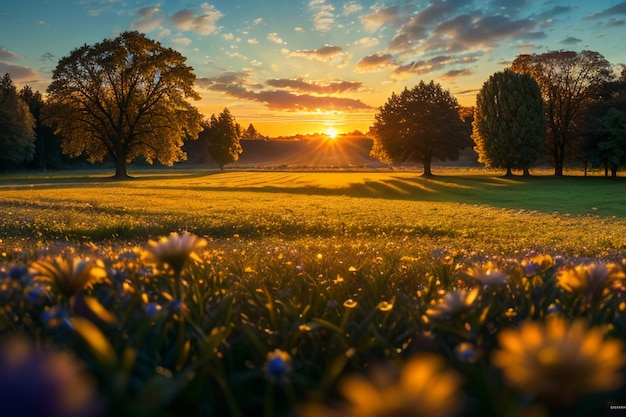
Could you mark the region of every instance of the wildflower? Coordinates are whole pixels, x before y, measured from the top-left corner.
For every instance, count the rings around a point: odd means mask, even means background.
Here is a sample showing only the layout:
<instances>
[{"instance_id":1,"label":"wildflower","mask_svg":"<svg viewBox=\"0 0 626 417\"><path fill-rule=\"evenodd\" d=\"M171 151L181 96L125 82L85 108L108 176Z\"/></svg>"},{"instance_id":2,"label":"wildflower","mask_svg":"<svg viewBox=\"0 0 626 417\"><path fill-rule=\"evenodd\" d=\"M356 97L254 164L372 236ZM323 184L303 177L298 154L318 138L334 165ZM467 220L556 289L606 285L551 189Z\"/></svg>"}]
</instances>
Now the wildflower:
<instances>
[{"instance_id":1,"label":"wildflower","mask_svg":"<svg viewBox=\"0 0 626 417\"><path fill-rule=\"evenodd\" d=\"M604 331L599 328L588 328L582 319L568 325L562 318L552 317L544 324L536 322L526 322L517 330L508 329L501 331L498 337L501 348L493 353L493 363L503 371L505 379L523 393L555 405L562 406L572 405L581 395L612 390L621 386L624 381L619 370L626 362L622 342L618 340L604 340Z\"/></svg>"},{"instance_id":2,"label":"wildflower","mask_svg":"<svg viewBox=\"0 0 626 417\"><path fill-rule=\"evenodd\" d=\"M351 298L349 298L343 303L344 307L351 309L355 308L358 304L359 303Z\"/></svg>"},{"instance_id":3,"label":"wildflower","mask_svg":"<svg viewBox=\"0 0 626 417\"><path fill-rule=\"evenodd\" d=\"M61 293L69 298L92 283L105 280L107 279L107 273L101 260L96 259L76 257L67 258L60 255L49 259L36 262L32 265L34 275L41 280L54 282Z\"/></svg>"},{"instance_id":4,"label":"wildflower","mask_svg":"<svg viewBox=\"0 0 626 417\"><path fill-rule=\"evenodd\" d=\"M13 279L19 279L27 275L28 271L28 269L24 266L20 265L16 265L11 268L9 272L9 276Z\"/></svg>"},{"instance_id":5,"label":"wildflower","mask_svg":"<svg viewBox=\"0 0 626 417\"><path fill-rule=\"evenodd\" d=\"M444 417L453 415L461 409L461 398L459 389L461 382L459 376L453 371L444 369L444 361L437 356L424 354L409 359L398 373L394 367L374 366L368 378L360 375L350 375L340 381L339 390L348 403L339 410L329 409L325 411L319 406L313 407L309 413L305 411L304 416L322 415L349 416L385 416Z\"/></svg>"},{"instance_id":6,"label":"wildflower","mask_svg":"<svg viewBox=\"0 0 626 417\"><path fill-rule=\"evenodd\" d=\"M465 363L473 364L477 362L479 358L479 354L476 349L474 345L468 342L461 342L455 349L455 354L459 361Z\"/></svg>"},{"instance_id":7,"label":"wildflower","mask_svg":"<svg viewBox=\"0 0 626 417\"><path fill-rule=\"evenodd\" d=\"M150 318L153 318L162 308L162 306L156 303L152 302L146 305L145 310L146 315Z\"/></svg>"},{"instance_id":8,"label":"wildflower","mask_svg":"<svg viewBox=\"0 0 626 417\"><path fill-rule=\"evenodd\" d=\"M498 269L496 265L490 261L485 264L479 265L480 266L475 265L467 269L467 274L475 279L484 285L497 285L506 284L508 279L506 274Z\"/></svg>"},{"instance_id":9,"label":"wildflower","mask_svg":"<svg viewBox=\"0 0 626 417\"><path fill-rule=\"evenodd\" d=\"M267 354L266 361L263 368L267 379L274 383L284 383L288 381L289 375L292 370L292 364L290 355L286 352L276 348L275 350Z\"/></svg>"},{"instance_id":10,"label":"wildflower","mask_svg":"<svg viewBox=\"0 0 626 417\"><path fill-rule=\"evenodd\" d=\"M72 325L70 321L70 312L66 309L62 307L56 306L46 309L42 314L41 319L44 325L48 328L52 329L59 328L63 330L72 330Z\"/></svg>"},{"instance_id":11,"label":"wildflower","mask_svg":"<svg viewBox=\"0 0 626 417\"><path fill-rule=\"evenodd\" d=\"M68 353L49 350L37 350L23 338L13 338L5 341L0 348L0 399L3 417L32 416L71 417L84 417L101 415L100 404L96 397L94 382L87 378L82 365L76 358Z\"/></svg>"},{"instance_id":12,"label":"wildflower","mask_svg":"<svg viewBox=\"0 0 626 417\"><path fill-rule=\"evenodd\" d=\"M560 270L557 275L557 281L559 286L571 293L579 293L585 296L588 301L598 301L610 288L619 288L626 277L622 269L618 264L612 263L605 264L603 263L592 263L588 265L577 265L577 266Z\"/></svg>"},{"instance_id":13,"label":"wildflower","mask_svg":"<svg viewBox=\"0 0 626 417\"><path fill-rule=\"evenodd\" d=\"M521 263L524 270L524 274L528 277L541 273L554 266L554 260L551 255L547 254L540 254L528 259L524 259Z\"/></svg>"},{"instance_id":14,"label":"wildflower","mask_svg":"<svg viewBox=\"0 0 626 417\"><path fill-rule=\"evenodd\" d=\"M49 299L47 291L43 286L34 286L27 291L26 295L26 299L29 303L33 305L40 306L46 303Z\"/></svg>"},{"instance_id":15,"label":"wildflower","mask_svg":"<svg viewBox=\"0 0 626 417\"><path fill-rule=\"evenodd\" d=\"M159 241L149 240L148 247L144 252L144 261L160 264L164 264L172 270L176 276L179 276L187 261L191 259L197 262L203 262L198 253L209 243L204 239L189 233L184 233L180 235L174 231L167 237L162 237Z\"/></svg>"},{"instance_id":16,"label":"wildflower","mask_svg":"<svg viewBox=\"0 0 626 417\"><path fill-rule=\"evenodd\" d=\"M428 309L425 314L434 319L441 319L445 320L469 310L472 308L477 298L480 288L476 287L470 291L463 289L456 290L446 293L441 302L432 309Z\"/></svg>"}]
</instances>

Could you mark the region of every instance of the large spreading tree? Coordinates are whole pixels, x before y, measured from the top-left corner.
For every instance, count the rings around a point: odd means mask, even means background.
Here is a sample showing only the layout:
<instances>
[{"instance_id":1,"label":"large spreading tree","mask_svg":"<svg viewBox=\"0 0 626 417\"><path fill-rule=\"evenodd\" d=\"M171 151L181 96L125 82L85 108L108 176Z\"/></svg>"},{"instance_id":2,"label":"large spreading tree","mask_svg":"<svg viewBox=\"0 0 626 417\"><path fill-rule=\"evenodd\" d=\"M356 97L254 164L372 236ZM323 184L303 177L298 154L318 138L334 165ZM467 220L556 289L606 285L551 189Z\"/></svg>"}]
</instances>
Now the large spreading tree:
<instances>
[{"instance_id":1,"label":"large spreading tree","mask_svg":"<svg viewBox=\"0 0 626 417\"><path fill-rule=\"evenodd\" d=\"M35 119L31 113L27 103L20 97L14 84L8 72L0 80L0 167L5 168L17 168L23 163L32 160L35 150Z\"/></svg>"},{"instance_id":2,"label":"large spreading tree","mask_svg":"<svg viewBox=\"0 0 626 417\"><path fill-rule=\"evenodd\" d=\"M240 126L230 112L226 107L218 116L212 115L209 122L205 124L204 129L200 135L206 135L208 143L208 153L212 160L218 164L222 171L225 165L236 161L243 152L240 142L241 134L241 130Z\"/></svg>"},{"instance_id":3,"label":"large spreading tree","mask_svg":"<svg viewBox=\"0 0 626 417\"><path fill-rule=\"evenodd\" d=\"M573 142L577 136L577 121L581 119L581 114L586 104L595 98L604 84L614 79L614 75L611 64L599 53L591 51L583 51L579 53L570 51L553 51L542 54L524 55L518 56L510 66L513 71L531 75L537 82L541 90L546 106L548 128L547 130L546 145L552 157L556 177L563 174L564 163Z\"/></svg>"},{"instance_id":4,"label":"large spreading tree","mask_svg":"<svg viewBox=\"0 0 626 417\"><path fill-rule=\"evenodd\" d=\"M458 159L461 149L467 145L470 133L468 126L461 118L459 112L460 108L456 99L439 85L431 81L427 83L422 81L412 89L405 88L400 94L393 93L384 106L380 107L371 130L374 137L374 143L371 154L383 161L393 163L404 163L415 162L420 163L424 166L423 176L432 176L431 164L434 158L441 160Z\"/></svg>"},{"instance_id":5,"label":"large spreading tree","mask_svg":"<svg viewBox=\"0 0 626 417\"><path fill-rule=\"evenodd\" d=\"M138 158L144 158L149 164L155 160L167 166L186 158L181 148L185 138L195 139L200 131L202 118L198 110L187 100L201 98L194 89L195 77L193 69L185 64L186 58L176 51L133 31L123 33L114 39L107 39L93 45L85 45L72 51L70 55L61 59L53 73L53 80L48 89L48 102L43 110L46 123L55 127L55 132L62 136L62 146L64 153L74 157L86 153L92 163L102 161L109 155L115 162L115 178L127 178L127 164Z\"/></svg>"},{"instance_id":6,"label":"large spreading tree","mask_svg":"<svg viewBox=\"0 0 626 417\"><path fill-rule=\"evenodd\" d=\"M472 138L476 145L474 149L478 155L478 161L490 168L506 169L506 175L511 175L513 169L522 169L527 175L531 165L537 160L544 150L546 129L544 113L544 106L541 92L536 82L530 75L517 73L505 70L494 74L485 82L477 95Z\"/></svg>"}]
</instances>

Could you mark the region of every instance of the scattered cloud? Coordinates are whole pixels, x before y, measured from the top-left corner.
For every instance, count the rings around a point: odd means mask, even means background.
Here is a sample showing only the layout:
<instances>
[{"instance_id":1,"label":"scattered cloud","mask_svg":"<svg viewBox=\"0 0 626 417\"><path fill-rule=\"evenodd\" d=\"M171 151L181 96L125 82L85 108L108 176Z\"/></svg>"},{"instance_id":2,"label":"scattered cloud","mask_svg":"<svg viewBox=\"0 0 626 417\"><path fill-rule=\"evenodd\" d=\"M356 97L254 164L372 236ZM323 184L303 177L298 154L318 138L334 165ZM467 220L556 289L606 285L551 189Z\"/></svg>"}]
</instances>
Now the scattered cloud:
<instances>
[{"instance_id":1,"label":"scattered cloud","mask_svg":"<svg viewBox=\"0 0 626 417\"><path fill-rule=\"evenodd\" d=\"M255 38L251 38L247 40L247 43L251 45L255 45L259 43L259 41Z\"/></svg>"},{"instance_id":2,"label":"scattered cloud","mask_svg":"<svg viewBox=\"0 0 626 417\"><path fill-rule=\"evenodd\" d=\"M347 82L336 81L329 83L305 81L301 79L289 80L283 80L277 79L268 81L268 85L277 87L271 90L263 89L263 86L249 84L247 79L250 72L229 72L210 78L202 78L197 80L198 85L202 88L220 92L236 98L263 103L270 109L288 111L306 111L315 112L320 110L325 111L335 110L346 111L370 109L372 107L359 100L328 95L312 95L315 89L320 90L315 92L323 91L324 87L336 90L344 89L344 91L360 87ZM295 92L305 92L300 94Z\"/></svg>"},{"instance_id":3,"label":"scattered cloud","mask_svg":"<svg viewBox=\"0 0 626 417\"><path fill-rule=\"evenodd\" d=\"M457 66L460 64L466 65L476 61L478 57L474 56L467 56L461 57L454 55L440 55L429 59L421 60L416 60L403 65L398 66L394 71L394 76L397 78L406 78L415 75L421 75L443 70L447 67L452 65ZM468 70L453 70L458 74L466 72Z\"/></svg>"},{"instance_id":4,"label":"scattered cloud","mask_svg":"<svg viewBox=\"0 0 626 417\"><path fill-rule=\"evenodd\" d=\"M601 12L591 14L587 17L592 19L599 18L609 17L617 15L626 15L626 1L623 1Z\"/></svg>"},{"instance_id":5,"label":"scattered cloud","mask_svg":"<svg viewBox=\"0 0 626 417\"><path fill-rule=\"evenodd\" d=\"M301 93L330 94L336 94L354 91L358 91L362 86L361 82L340 81L324 82L314 82L308 81L303 78L295 78L291 79L271 79L266 81L267 84L272 87L287 89Z\"/></svg>"},{"instance_id":6,"label":"scattered cloud","mask_svg":"<svg viewBox=\"0 0 626 417\"><path fill-rule=\"evenodd\" d=\"M458 69L456 70L451 70L442 75L441 78L443 81L450 82L454 81L456 78L464 76L468 76L472 75L472 71L465 69Z\"/></svg>"},{"instance_id":7,"label":"scattered cloud","mask_svg":"<svg viewBox=\"0 0 626 417\"><path fill-rule=\"evenodd\" d=\"M360 18L361 23L366 31L371 33L375 32L379 29L384 25L399 20L400 10L399 6L390 6L392 7L383 8L362 16Z\"/></svg>"},{"instance_id":8,"label":"scattered cloud","mask_svg":"<svg viewBox=\"0 0 626 417\"><path fill-rule=\"evenodd\" d=\"M288 55L290 57L297 57L325 62L329 61L336 57L344 55L342 47L336 46L326 45L320 48L312 50L297 50L289 52Z\"/></svg>"},{"instance_id":9,"label":"scattered cloud","mask_svg":"<svg viewBox=\"0 0 626 417\"><path fill-rule=\"evenodd\" d=\"M611 18L606 22L606 26L623 26L625 22L625 21L621 19Z\"/></svg>"},{"instance_id":10,"label":"scattered cloud","mask_svg":"<svg viewBox=\"0 0 626 417\"><path fill-rule=\"evenodd\" d=\"M181 10L172 16L171 19L176 28L183 31L192 31L202 35L208 35L214 33L218 28L217 21L224 15L212 5L207 3L203 3L200 8L199 12L192 9L185 9Z\"/></svg>"},{"instance_id":11,"label":"scattered cloud","mask_svg":"<svg viewBox=\"0 0 626 417\"><path fill-rule=\"evenodd\" d=\"M56 56L53 54L49 52L47 52L40 56L39 62L40 61L46 63L54 63L56 64L58 60Z\"/></svg>"},{"instance_id":12,"label":"scattered cloud","mask_svg":"<svg viewBox=\"0 0 626 417\"><path fill-rule=\"evenodd\" d=\"M370 55L364 57L356 63L355 68L356 72L369 72L378 71L394 65L395 65L393 55L386 53L378 53Z\"/></svg>"},{"instance_id":13,"label":"scattered cloud","mask_svg":"<svg viewBox=\"0 0 626 417\"><path fill-rule=\"evenodd\" d=\"M572 37L568 37L562 41L561 42L562 44L571 45L573 45L582 42L582 40L578 38Z\"/></svg>"},{"instance_id":14,"label":"scattered cloud","mask_svg":"<svg viewBox=\"0 0 626 417\"><path fill-rule=\"evenodd\" d=\"M309 4L309 8L313 14L314 28L318 31L325 32L331 30L335 24L334 5L326 3L326 0L310 0Z\"/></svg>"},{"instance_id":15,"label":"scattered cloud","mask_svg":"<svg viewBox=\"0 0 626 417\"><path fill-rule=\"evenodd\" d=\"M379 44L379 42L378 38L370 37L364 37L354 42L354 45L369 47L375 46Z\"/></svg>"},{"instance_id":16,"label":"scattered cloud","mask_svg":"<svg viewBox=\"0 0 626 417\"><path fill-rule=\"evenodd\" d=\"M186 46L192 43L192 40L189 38L182 36L174 38L170 41L173 42L175 44L182 45Z\"/></svg>"},{"instance_id":17,"label":"scattered cloud","mask_svg":"<svg viewBox=\"0 0 626 417\"><path fill-rule=\"evenodd\" d=\"M8 62L0 61L0 74L10 74L12 80L16 83L33 83L38 81L43 78L35 71L30 68L23 66L16 65Z\"/></svg>"},{"instance_id":18,"label":"scattered cloud","mask_svg":"<svg viewBox=\"0 0 626 417\"><path fill-rule=\"evenodd\" d=\"M0 46L0 60L11 61L16 60L24 58L23 57L5 48Z\"/></svg>"},{"instance_id":19,"label":"scattered cloud","mask_svg":"<svg viewBox=\"0 0 626 417\"><path fill-rule=\"evenodd\" d=\"M363 8L361 5L355 2L350 2L343 5L343 15L347 16L348 15L361 11Z\"/></svg>"},{"instance_id":20,"label":"scattered cloud","mask_svg":"<svg viewBox=\"0 0 626 417\"><path fill-rule=\"evenodd\" d=\"M136 20L132 22L130 26L131 30L136 30L142 32L148 33L156 29L163 23L164 19L161 12L160 8L157 6L150 6L139 9L136 13L138 17Z\"/></svg>"},{"instance_id":21,"label":"scattered cloud","mask_svg":"<svg viewBox=\"0 0 626 417\"><path fill-rule=\"evenodd\" d=\"M284 42L282 38L277 34L279 33L272 32L274 33L270 33L267 35L267 39L277 44L284 44L287 42Z\"/></svg>"}]
</instances>

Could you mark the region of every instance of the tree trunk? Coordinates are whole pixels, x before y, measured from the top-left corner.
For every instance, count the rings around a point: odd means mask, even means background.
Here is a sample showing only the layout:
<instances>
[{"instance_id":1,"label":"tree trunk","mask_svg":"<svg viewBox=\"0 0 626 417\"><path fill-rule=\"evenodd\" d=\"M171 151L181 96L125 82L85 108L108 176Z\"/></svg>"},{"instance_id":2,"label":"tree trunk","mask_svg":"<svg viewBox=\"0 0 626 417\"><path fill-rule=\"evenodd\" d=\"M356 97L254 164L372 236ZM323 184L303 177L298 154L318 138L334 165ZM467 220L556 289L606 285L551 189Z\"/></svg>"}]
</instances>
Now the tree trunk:
<instances>
[{"instance_id":1,"label":"tree trunk","mask_svg":"<svg viewBox=\"0 0 626 417\"><path fill-rule=\"evenodd\" d=\"M507 167L506 170L505 177L512 177L513 175L511 167Z\"/></svg>"},{"instance_id":2,"label":"tree trunk","mask_svg":"<svg viewBox=\"0 0 626 417\"><path fill-rule=\"evenodd\" d=\"M116 170L115 174L113 178L118 180L122 180L132 178L128 175L127 170L127 165L125 159L119 157L115 159Z\"/></svg>"},{"instance_id":3,"label":"tree trunk","mask_svg":"<svg viewBox=\"0 0 626 417\"><path fill-rule=\"evenodd\" d=\"M525 177L530 177L531 175L528 167L524 168L523 169L523 174L521 174Z\"/></svg>"},{"instance_id":4,"label":"tree trunk","mask_svg":"<svg viewBox=\"0 0 626 417\"><path fill-rule=\"evenodd\" d=\"M431 159L429 158L425 158L423 164L423 174L421 174L425 177L431 177L433 176L431 168Z\"/></svg>"},{"instance_id":5,"label":"tree trunk","mask_svg":"<svg viewBox=\"0 0 626 417\"><path fill-rule=\"evenodd\" d=\"M555 168L554 175L559 177L563 176L563 160L559 158L555 160Z\"/></svg>"}]
</instances>

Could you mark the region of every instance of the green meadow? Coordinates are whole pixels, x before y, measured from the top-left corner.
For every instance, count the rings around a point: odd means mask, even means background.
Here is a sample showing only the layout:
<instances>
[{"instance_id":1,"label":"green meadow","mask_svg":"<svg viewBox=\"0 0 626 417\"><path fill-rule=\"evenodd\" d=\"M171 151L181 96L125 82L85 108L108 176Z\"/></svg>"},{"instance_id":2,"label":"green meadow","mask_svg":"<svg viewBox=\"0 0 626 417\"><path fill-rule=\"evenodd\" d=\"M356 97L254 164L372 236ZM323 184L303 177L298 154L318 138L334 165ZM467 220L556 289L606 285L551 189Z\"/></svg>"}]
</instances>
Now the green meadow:
<instances>
[{"instance_id":1,"label":"green meadow","mask_svg":"<svg viewBox=\"0 0 626 417\"><path fill-rule=\"evenodd\" d=\"M136 169L133 180L118 182L97 171L0 176L0 334L5 342L0 348L0 388L24 384L41 402L1 396L8 409L52 415L101 416L506 416L611 415L611 406L625 404L626 328L626 196L623 178L568 176L503 177L492 173L447 170L430 179L409 171L221 171L193 169Z\"/></svg>"},{"instance_id":2,"label":"green meadow","mask_svg":"<svg viewBox=\"0 0 626 417\"><path fill-rule=\"evenodd\" d=\"M125 182L109 181L104 174L39 175L0 178L2 238L6 242L24 239L42 243L58 240L103 242L132 240L141 241L175 231L188 231L217 240L228 239L236 235L246 239L301 241L309 239L344 239L356 241L386 238L435 246L507 253L530 250L545 250L571 254L590 255L619 251L626 246L626 195L622 179L612 180L599 177L520 177L506 178L490 174L459 175L454 172L428 179L411 172L223 172L197 170L164 171L138 171L133 180Z\"/></svg>"}]
</instances>

